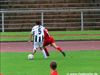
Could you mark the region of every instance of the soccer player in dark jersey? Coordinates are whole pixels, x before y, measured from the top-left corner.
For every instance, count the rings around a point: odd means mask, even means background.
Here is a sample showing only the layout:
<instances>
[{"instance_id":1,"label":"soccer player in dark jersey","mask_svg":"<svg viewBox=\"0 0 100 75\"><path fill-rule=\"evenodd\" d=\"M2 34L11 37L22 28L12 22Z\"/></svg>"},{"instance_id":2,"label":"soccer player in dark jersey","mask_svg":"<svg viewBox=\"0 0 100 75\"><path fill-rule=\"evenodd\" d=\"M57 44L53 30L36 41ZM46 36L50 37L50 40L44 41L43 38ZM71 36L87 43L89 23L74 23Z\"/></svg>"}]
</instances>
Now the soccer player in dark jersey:
<instances>
[{"instance_id":1,"label":"soccer player in dark jersey","mask_svg":"<svg viewBox=\"0 0 100 75\"><path fill-rule=\"evenodd\" d=\"M61 47L57 46L55 42L53 37L50 35L49 34L47 29L45 29L44 32L44 41L43 46L47 56L49 56L49 53L47 48L46 47L46 46L51 45L52 46L57 50L62 53L64 57L66 56L65 52L62 51Z\"/></svg>"}]
</instances>

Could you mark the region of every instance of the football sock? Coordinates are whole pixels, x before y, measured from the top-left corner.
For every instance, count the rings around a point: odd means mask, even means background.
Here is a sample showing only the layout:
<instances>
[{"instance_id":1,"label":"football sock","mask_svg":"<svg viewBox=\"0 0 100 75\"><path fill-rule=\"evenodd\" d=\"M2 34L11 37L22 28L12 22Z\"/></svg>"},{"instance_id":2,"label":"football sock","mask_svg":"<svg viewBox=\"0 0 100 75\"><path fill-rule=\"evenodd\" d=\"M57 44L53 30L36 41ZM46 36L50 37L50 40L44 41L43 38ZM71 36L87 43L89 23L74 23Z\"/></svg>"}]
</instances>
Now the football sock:
<instances>
[{"instance_id":1,"label":"football sock","mask_svg":"<svg viewBox=\"0 0 100 75\"><path fill-rule=\"evenodd\" d=\"M61 52L62 52L62 50L59 46L55 48L57 49L57 50Z\"/></svg>"},{"instance_id":2,"label":"football sock","mask_svg":"<svg viewBox=\"0 0 100 75\"><path fill-rule=\"evenodd\" d=\"M49 56L49 53L47 48L44 48L46 55Z\"/></svg>"},{"instance_id":3,"label":"football sock","mask_svg":"<svg viewBox=\"0 0 100 75\"><path fill-rule=\"evenodd\" d=\"M65 52L62 51L61 53L62 53L64 57L66 56Z\"/></svg>"},{"instance_id":4,"label":"football sock","mask_svg":"<svg viewBox=\"0 0 100 75\"><path fill-rule=\"evenodd\" d=\"M58 46L56 49L62 53L64 57L66 56L65 52L63 52L61 48Z\"/></svg>"},{"instance_id":5,"label":"football sock","mask_svg":"<svg viewBox=\"0 0 100 75\"><path fill-rule=\"evenodd\" d=\"M44 56L44 58L47 58L46 54L43 48L42 52Z\"/></svg>"}]
</instances>

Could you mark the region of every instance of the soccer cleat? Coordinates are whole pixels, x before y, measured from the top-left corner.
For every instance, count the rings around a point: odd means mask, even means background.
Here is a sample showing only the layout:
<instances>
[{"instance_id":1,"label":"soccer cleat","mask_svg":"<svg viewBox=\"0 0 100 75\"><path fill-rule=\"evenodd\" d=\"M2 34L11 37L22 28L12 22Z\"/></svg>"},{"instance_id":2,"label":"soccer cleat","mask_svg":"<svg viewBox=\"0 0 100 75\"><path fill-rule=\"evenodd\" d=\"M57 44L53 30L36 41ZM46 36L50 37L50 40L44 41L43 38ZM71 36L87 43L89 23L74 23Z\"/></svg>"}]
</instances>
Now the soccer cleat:
<instances>
[{"instance_id":1,"label":"soccer cleat","mask_svg":"<svg viewBox=\"0 0 100 75\"><path fill-rule=\"evenodd\" d=\"M65 52L61 52L65 58L66 55Z\"/></svg>"},{"instance_id":2,"label":"soccer cleat","mask_svg":"<svg viewBox=\"0 0 100 75\"><path fill-rule=\"evenodd\" d=\"M49 52L48 52L47 48L43 49L45 50L46 56L50 56Z\"/></svg>"},{"instance_id":3,"label":"soccer cleat","mask_svg":"<svg viewBox=\"0 0 100 75\"><path fill-rule=\"evenodd\" d=\"M46 56L50 56L49 52L46 50L45 49Z\"/></svg>"},{"instance_id":4,"label":"soccer cleat","mask_svg":"<svg viewBox=\"0 0 100 75\"><path fill-rule=\"evenodd\" d=\"M50 54L48 53L45 55L50 56Z\"/></svg>"}]
</instances>

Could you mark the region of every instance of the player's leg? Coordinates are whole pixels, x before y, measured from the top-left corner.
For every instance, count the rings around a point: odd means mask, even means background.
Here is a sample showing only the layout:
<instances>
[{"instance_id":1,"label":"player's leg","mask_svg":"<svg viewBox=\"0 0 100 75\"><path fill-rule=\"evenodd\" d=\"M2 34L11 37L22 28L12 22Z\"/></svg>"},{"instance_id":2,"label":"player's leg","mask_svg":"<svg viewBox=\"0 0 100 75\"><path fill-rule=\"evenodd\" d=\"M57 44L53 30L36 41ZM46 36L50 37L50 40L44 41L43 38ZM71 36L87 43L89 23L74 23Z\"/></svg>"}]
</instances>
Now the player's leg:
<instances>
[{"instance_id":1,"label":"player's leg","mask_svg":"<svg viewBox=\"0 0 100 75\"><path fill-rule=\"evenodd\" d=\"M43 48L43 42L39 42L39 45L40 49L42 52L44 56L44 58L48 58L47 57L45 50Z\"/></svg>"},{"instance_id":2,"label":"player's leg","mask_svg":"<svg viewBox=\"0 0 100 75\"><path fill-rule=\"evenodd\" d=\"M47 46L43 47L47 56L51 56L50 55L47 48L45 47Z\"/></svg>"},{"instance_id":3,"label":"player's leg","mask_svg":"<svg viewBox=\"0 0 100 75\"><path fill-rule=\"evenodd\" d=\"M32 54L34 55L36 52L36 48L37 50L38 46L37 42L34 42L33 46L33 50Z\"/></svg>"},{"instance_id":4,"label":"player's leg","mask_svg":"<svg viewBox=\"0 0 100 75\"><path fill-rule=\"evenodd\" d=\"M32 54L34 55L36 52L36 50L34 48Z\"/></svg>"},{"instance_id":5,"label":"player's leg","mask_svg":"<svg viewBox=\"0 0 100 75\"><path fill-rule=\"evenodd\" d=\"M51 43L51 47L52 46L63 54L64 58L66 56L65 52L63 52L61 48L54 43Z\"/></svg>"},{"instance_id":6,"label":"player's leg","mask_svg":"<svg viewBox=\"0 0 100 75\"><path fill-rule=\"evenodd\" d=\"M47 56L49 56L49 53L47 48L45 47L48 46L50 44L49 41L49 39L45 39L47 40L44 40L43 47Z\"/></svg>"},{"instance_id":7,"label":"player's leg","mask_svg":"<svg viewBox=\"0 0 100 75\"><path fill-rule=\"evenodd\" d=\"M40 49L42 52L44 56L44 58L47 58L47 56L45 51L42 46L41 48L40 46Z\"/></svg>"}]
</instances>

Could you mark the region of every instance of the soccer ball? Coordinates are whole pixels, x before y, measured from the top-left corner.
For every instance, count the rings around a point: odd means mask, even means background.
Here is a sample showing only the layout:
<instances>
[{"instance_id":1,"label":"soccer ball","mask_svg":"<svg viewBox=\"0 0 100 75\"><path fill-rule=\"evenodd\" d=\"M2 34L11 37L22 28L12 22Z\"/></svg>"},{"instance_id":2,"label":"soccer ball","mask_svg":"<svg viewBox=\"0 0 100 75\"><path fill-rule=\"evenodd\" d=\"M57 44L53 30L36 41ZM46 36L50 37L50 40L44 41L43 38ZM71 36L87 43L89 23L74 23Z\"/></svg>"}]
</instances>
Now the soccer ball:
<instances>
[{"instance_id":1,"label":"soccer ball","mask_svg":"<svg viewBox=\"0 0 100 75\"><path fill-rule=\"evenodd\" d=\"M29 60L31 60L35 57L34 56L33 54L29 54L28 57Z\"/></svg>"}]
</instances>

